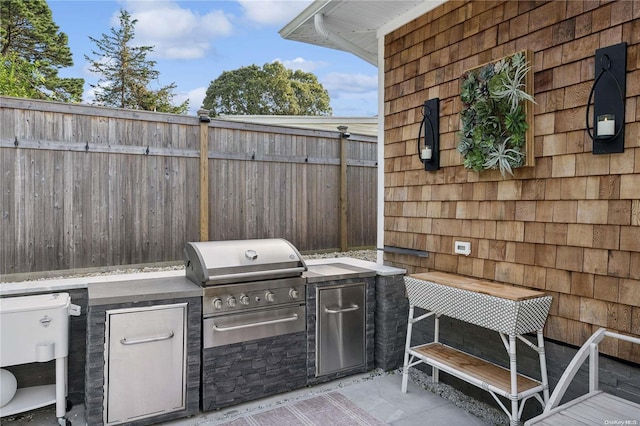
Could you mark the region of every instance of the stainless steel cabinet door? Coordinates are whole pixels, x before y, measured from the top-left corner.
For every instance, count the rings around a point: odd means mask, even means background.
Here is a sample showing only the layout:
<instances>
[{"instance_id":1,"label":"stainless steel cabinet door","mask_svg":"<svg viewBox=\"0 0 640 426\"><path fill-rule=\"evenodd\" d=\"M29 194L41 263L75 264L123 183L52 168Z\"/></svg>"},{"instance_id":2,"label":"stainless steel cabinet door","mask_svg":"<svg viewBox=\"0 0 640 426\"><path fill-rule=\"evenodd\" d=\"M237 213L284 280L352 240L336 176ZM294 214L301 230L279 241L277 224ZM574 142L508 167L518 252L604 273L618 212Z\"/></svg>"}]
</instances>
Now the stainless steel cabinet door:
<instances>
[{"instance_id":1,"label":"stainless steel cabinet door","mask_svg":"<svg viewBox=\"0 0 640 426\"><path fill-rule=\"evenodd\" d=\"M177 304L145 308L107 310L106 338L107 342L105 372L105 423L112 424L155 415L184 408L186 387L185 375L186 367L186 350L185 333L187 304Z\"/></svg>"},{"instance_id":2,"label":"stainless steel cabinet door","mask_svg":"<svg viewBox=\"0 0 640 426\"><path fill-rule=\"evenodd\" d=\"M363 283L331 287L317 287L317 314L316 337L317 344L316 357L316 376L318 376L364 365L365 359L365 287Z\"/></svg>"}]
</instances>

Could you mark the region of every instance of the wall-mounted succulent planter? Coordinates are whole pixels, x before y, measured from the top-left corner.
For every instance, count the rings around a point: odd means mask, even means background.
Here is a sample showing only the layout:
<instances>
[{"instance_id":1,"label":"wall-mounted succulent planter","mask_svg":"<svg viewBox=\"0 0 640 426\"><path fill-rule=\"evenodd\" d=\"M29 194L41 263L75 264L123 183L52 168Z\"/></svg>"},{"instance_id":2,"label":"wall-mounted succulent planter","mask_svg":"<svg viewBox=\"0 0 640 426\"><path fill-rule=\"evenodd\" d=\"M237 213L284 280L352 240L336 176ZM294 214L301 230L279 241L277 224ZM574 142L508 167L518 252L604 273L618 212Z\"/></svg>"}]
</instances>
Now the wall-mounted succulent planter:
<instances>
[{"instance_id":1,"label":"wall-mounted succulent planter","mask_svg":"<svg viewBox=\"0 0 640 426\"><path fill-rule=\"evenodd\" d=\"M465 71L461 78L461 98L462 102L460 139L457 147L463 158L464 167L477 171L495 169L500 171L503 177L513 174L513 169L520 167L533 166L535 160L533 142L533 87L532 52L522 51L493 62Z\"/></svg>"}]
</instances>

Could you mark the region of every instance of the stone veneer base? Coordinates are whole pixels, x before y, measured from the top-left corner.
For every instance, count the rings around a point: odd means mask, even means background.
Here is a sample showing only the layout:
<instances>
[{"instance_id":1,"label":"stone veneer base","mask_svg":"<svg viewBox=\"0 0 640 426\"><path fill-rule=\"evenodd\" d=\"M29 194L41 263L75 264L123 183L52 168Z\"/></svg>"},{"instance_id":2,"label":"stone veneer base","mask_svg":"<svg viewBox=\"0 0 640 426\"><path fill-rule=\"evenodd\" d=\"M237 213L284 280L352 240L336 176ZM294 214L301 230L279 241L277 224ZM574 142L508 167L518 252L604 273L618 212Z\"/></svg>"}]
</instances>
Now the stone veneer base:
<instances>
[{"instance_id":1,"label":"stone veneer base","mask_svg":"<svg viewBox=\"0 0 640 426\"><path fill-rule=\"evenodd\" d=\"M104 356L106 311L113 309L167 305L179 303L188 303L187 314L187 365L186 378L187 384L185 409L183 410L137 420L125 424L138 426L158 423L192 415L199 413L200 377L200 360L202 311L201 298L195 298L168 299L131 303L90 306L88 310L87 339L87 356L85 370L85 418L88 425L96 426L104 424L103 411L104 405L104 370L105 360Z\"/></svg>"}]
</instances>

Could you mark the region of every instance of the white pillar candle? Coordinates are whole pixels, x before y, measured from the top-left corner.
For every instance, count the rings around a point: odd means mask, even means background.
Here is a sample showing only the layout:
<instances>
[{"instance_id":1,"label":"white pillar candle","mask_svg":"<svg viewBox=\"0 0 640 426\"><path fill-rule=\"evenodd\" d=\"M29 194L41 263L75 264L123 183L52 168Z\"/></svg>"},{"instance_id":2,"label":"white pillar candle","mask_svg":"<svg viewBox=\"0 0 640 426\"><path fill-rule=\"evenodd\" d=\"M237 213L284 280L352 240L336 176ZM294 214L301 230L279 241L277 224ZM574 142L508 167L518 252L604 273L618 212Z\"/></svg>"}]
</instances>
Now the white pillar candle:
<instances>
[{"instance_id":1,"label":"white pillar candle","mask_svg":"<svg viewBox=\"0 0 640 426\"><path fill-rule=\"evenodd\" d=\"M426 148L422 149L422 159L424 160L428 160L432 159L432 149L429 147L424 147Z\"/></svg>"},{"instance_id":2,"label":"white pillar candle","mask_svg":"<svg viewBox=\"0 0 640 426\"><path fill-rule=\"evenodd\" d=\"M605 115L598 116L597 136L613 136L615 133L615 116L613 115L607 114Z\"/></svg>"}]
</instances>

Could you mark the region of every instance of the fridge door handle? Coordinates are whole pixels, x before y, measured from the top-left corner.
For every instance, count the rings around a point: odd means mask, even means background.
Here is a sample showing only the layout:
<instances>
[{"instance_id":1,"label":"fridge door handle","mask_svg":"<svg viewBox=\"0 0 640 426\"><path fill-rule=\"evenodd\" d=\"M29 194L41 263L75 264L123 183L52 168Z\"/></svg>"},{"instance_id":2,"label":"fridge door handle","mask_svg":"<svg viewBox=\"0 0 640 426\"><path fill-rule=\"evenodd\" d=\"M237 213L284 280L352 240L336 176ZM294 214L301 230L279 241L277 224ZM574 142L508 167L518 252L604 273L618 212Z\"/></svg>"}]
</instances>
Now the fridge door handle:
<instances>
[{"instance_id":1,"label":"fridge door handle","mask_svg":"<svg viewBox=\"0 0 640 426\"><path fill-rule=\"evenodd\" d=\"M354 304L354 305L347 307L326 307L325 305L324 311L325 313L330 314L338 314L355 311L361 308L358 305Z\"/></svg>"},{"instance_id":2,"label":"fridge door handle","mask_svg":"<svg viewBox=\"0 0 640 426\"><path fill-rule=\"evenodd\" d=\"M120 341L122 345L133 345L137 344L153 342L165 340L168 340L174 337L174 332L172 331L165 335L150 337L141 339L131 340L126 337L122 338Z\"/></svg>"}]
</instances>

